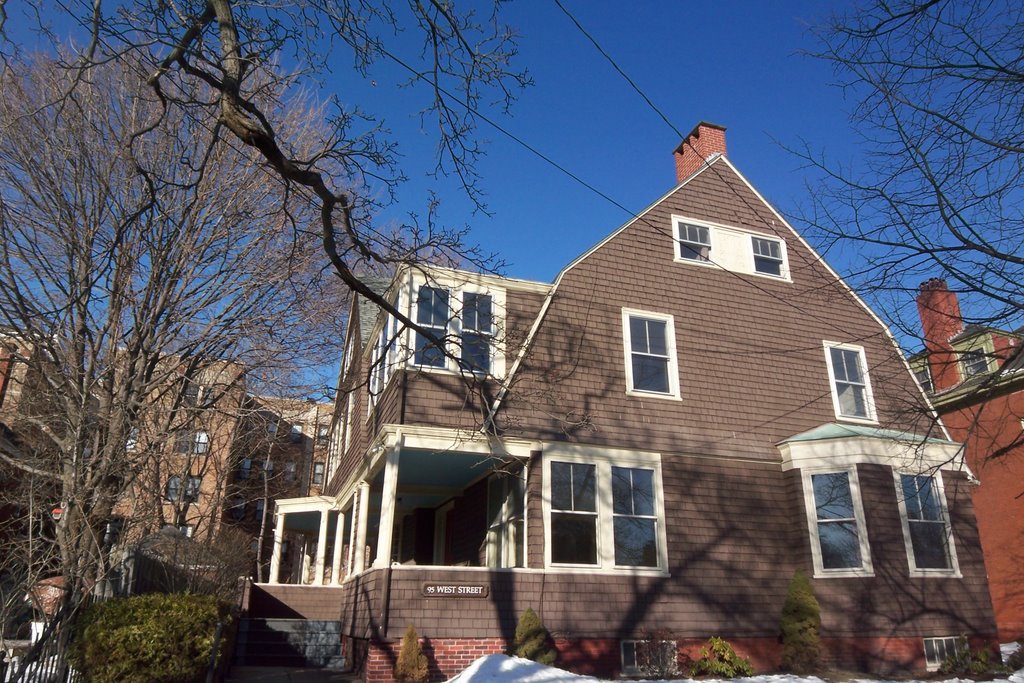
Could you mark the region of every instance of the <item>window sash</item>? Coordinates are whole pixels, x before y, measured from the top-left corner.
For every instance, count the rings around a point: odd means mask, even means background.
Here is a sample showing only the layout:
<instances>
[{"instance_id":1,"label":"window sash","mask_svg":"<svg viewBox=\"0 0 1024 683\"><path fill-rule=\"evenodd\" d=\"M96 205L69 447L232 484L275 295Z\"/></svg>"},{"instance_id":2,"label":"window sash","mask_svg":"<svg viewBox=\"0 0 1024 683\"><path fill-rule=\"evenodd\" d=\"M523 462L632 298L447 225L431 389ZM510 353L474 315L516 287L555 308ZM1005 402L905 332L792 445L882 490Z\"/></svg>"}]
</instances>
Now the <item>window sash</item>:
<instances>
[{"instance_id":1,"label":"window sash","mask_svg":"<svg viewBox=\"0 0 1024 683\"><path fill-rule=\"evenodd\" d=\"M418 330L415 335L414 361L416 365L442 368L446 366L446 357L443 349L446 335L451 318L450 309L450 292L445 289L424 285L419 287L417 296L416 315L417 324L428 331L433 339Z\"/></svg>"},{"instance_id":2,"label":"window sash","mask_svg":"<svg viewBox=\"0 0 1024 683\"><path fill-rule=\"evenodd\" d=\"M871 419L871 409L869 403L867 376L863 363L863 350L846 348L838 346L828 346L828 354L838 412L841 416L866 419Z\"/></svg>"},{"instance_id":3,"label":"window sash","mask_svg":"<svg viewBox=\"0 0 1024 683\"><path fill-rule=\"evenodd\" d=\"M181 492L181 476L175 475L168 479L165 494L167 500L173 502L177 502Z\"/></svg>"},{"instance_id":4,"label":"window sash","mask_svg":"<svg viewBox=\"0 0 1024 683\"><path fill-rule=\"evenodd\" d=\"M193 452L196 454L204 454L208 452L210 439L208 432L202 431L196 431L193 440Z\"/></svg>"},{"instance_id":5,"label":"window sash","mask_svg":"<svg viewBox=\"0 0 1024 683\"><path fill-rule=\"evenodd\" d=\"M710 261L711 242L710 237L710 229L706 227L683 223L677 224L678 235L679 255L682 259L706 262Z\"/></svg>"},{"instance_id":6,"label":"window sash","mask_svg":"<svg viewBox=\"0 0 1024 683\"><path fill-rule=\"evenodd\" d=\"M899 474L899 480L902 497L904 519L909 539L908 550L910 554L913 567L918 570L932 570L949 571L954 569L949 526L944 504L939 488L939 481L930 475Z\"/></svg>"},{"instance_id":7,"label":"window sash","mask_svg":"<svg viewBox=\"0 0 1024 683\"><path fill-rule=\"evenodd\" d=\"M971 377L989 372L989 364L987 354L982 350L978 349L974 349L961 353L961 362L963 366L965 377Z\"/></svg>"},{"instance_id":8,"label":"window sash","mask_svg":"<svg viewBox=\"0 0 1024 683\"><path fill-rule=\"evenodd\" d=\"M631 357L632 381L631 390L664 394L671 394L669 345L668 340L668 321L663 319L648 318L638 315L629 315L629 326Z\"/></svg>"},{"instance_id":9,"label":"window sash","mask_svg":"<svg viewBox=\"0 0 1024 683\"><path fill-rule=\"evenodd\" d=\"M525 566L524 531L524 489L521 470L495 475L488 480L488 521L487 546L487 563L489 567L504 568Z\"/></svg>"},{"instance_id":10,"label":"window sash","mask_svg":"<svg viewBox=\"0 0 1024 683\"><path fill-rule=\"evenodd\" d=\"M823 570L837 570L860 569L864 565L861 549L861 541L849 473L845 472L811 474L812 494L814 498L819 551Z\"/></svg>"},{"instance_id":11,"label":"window sash","mask_svg":"<svg viewBox=\"0 0 1024 683\"><path fill-rule=\"evenodd\" d=\"M781 252L781 243L775 240L764 238L752 237L752 247L754 259L755 272L765 274L781 277L783 260Z\"/></svg>"}]
</instances>

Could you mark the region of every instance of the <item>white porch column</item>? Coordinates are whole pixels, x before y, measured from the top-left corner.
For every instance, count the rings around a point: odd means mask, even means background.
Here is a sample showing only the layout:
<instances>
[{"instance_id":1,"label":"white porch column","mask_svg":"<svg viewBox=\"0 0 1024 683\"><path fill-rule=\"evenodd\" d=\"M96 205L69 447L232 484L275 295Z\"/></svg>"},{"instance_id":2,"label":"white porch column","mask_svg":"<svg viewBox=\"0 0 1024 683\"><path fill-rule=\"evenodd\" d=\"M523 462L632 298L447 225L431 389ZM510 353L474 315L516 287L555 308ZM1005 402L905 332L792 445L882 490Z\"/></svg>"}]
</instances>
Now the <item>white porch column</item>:
<instances>
[{"instance_id":1,"label":"white porch column","mask_svg":"<svg viewBox=\"0 0 1024 683\"><path fill-rule=\"evenodd\" d=\"M369 506L369 483L364 481L359 484L359 506L358 529L356 535L356 542L353 548L354 559L353 566L353 573L359 573L365 569L365 550L367 534Z\"/></svg>"},{"instance_id":2,"label":"white porch column","mask_svg":"<svg viewBox=\"0 0 1024 683\"><path fill-rule=\"evenodd\" d=\"M344 529L346 517L344 511L339 511L337 517L332 563L331 581L330 585L339 585L341 581L341 573L342 551L344 536Z\"/></svg>"},{"instance_id":3,"label":"white porch column","mask_svg":"<svg viewBox=\"0 0 1024 683\"><path fill-rule=\"evenodd\" d=\"M378 534L377 553L373 564L373 568L386 568L390 563L395 509L397 490L399 455L399 446L394 446L388 450L385 463L382 499Z\"/></svg>"},{"instance_id":4,"label":"white porch column","mask_svg":"<svg viewBox=\"0 0 1024 683\"><path fill-rule=\"evenodd\" d=\"M319 586L323 585L327 535L330 510L325 507L320 512L320 521L314 569L314 579L313 584Z\"/></svg>"},{"instance_id":5,"label":"white porch column","mask_svg":"<svg viewBox=\"0 0 1024 683\"><path fill-rule=\"evenodd\" d=\"M285 515L283 512L277 512L275 526L273 542L273 548L270 569L269 584L278 584L282 545L283 543Z\"/></svg>"}]
</instances>

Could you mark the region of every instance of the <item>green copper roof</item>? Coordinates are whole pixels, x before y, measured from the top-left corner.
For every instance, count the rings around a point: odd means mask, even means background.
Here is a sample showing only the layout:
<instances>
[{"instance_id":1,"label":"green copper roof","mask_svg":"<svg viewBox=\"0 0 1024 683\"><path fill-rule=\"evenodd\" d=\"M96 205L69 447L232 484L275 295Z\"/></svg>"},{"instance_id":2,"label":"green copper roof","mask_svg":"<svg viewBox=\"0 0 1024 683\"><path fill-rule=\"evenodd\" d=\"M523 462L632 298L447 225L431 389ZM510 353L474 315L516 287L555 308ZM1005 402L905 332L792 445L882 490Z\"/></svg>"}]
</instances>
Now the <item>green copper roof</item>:
<instances>
[{"instance_id":1,"label":"green copper roof","mask_svg":"<svg viewBox=\"0 0 1024 683\"><path fill-rule=\"evenodd\" d=\"M781 443L848 438L853 437L867 437L913 443L930 443L959 445L958 443L944 439L932 438L909 432L885 429L875 427L858 425L833 423L827 423L810 430L784 439Z\"/></svg>"}]
</instances>

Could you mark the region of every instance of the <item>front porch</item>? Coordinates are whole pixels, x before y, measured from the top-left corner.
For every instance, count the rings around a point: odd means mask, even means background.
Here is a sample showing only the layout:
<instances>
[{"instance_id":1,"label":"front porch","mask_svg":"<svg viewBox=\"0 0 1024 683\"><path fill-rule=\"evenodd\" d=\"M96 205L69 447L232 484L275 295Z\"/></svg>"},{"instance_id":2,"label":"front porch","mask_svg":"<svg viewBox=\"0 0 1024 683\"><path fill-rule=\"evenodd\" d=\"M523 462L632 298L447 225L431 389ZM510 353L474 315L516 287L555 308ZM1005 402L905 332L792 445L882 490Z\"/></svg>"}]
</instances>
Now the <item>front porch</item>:
<instances>
[{"instance_id":1,"label":"front porch","mask_svg":"<svg viewBox=\"0 0 1024 683\"><path fill-rule=\"evenodd\" d=\"M495 439L484 435L437 428L400 428L390 425L382 429L366 457L367 465L353 476L340 495L277 500L274 539L268 583L334 588L370 569L382 569L396 564L429 567L474 567L498 569L526 566L526 496L525 475L532 444ZM282 571L287 557L292 567L290 571ZM299 556L289 552L294 546Z\"/></svg>"}]
</instances>

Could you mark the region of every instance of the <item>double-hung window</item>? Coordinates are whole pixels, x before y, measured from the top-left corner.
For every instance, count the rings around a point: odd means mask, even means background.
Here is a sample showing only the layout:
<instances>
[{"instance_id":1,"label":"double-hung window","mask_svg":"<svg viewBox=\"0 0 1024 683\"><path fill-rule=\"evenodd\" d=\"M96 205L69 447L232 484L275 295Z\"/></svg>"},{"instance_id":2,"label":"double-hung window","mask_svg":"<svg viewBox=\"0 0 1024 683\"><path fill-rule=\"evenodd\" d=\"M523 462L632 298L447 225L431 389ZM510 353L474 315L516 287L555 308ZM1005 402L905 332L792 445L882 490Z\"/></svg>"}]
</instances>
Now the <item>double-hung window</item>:
<instances>
[{"instance_id":1,"label":"double-hung window","mask_svg":"<svg viewBox=\"0 0 1024 683\"><path fill-rule=\"evenodd\" d=\"M201 477L197 476L189 476L186 480L186 484L184 494L184 502L194 503L198 501L200 493L201 483Z\"/></svg>"},{"instance_id":2,"label":"double-hung window","mask_svg":"<svg viewBox=\"0 0 1024 683\"><path fill-rule=\"evenodd\" d=\"M623 309L624 346L626 354L627 393L679 398L678 368L676 358L673 317L669 315Z\"/></svg>"},{"instance_id":3,"label":"double-hung window","mask_svg":"<svg viewBox=\"0 0 1024 683\"><path fill-rule=\"evenodd\" d=\"M442 368L446 366L445 343L449 322L451 318L450 307L450 294L448 290L424 285L419 288L416 301L416 323L429 334L417 330L415 337L414 363L420 366Z\"/></svg>"},{"instance_id":4,"label":"double-hung window","mask_svg":"<svg viewBox=\"0 0 1024 683\"><path fill-rule=\"evenodd\" d=\"M958 571L955 551L950 532L945 501L939 475L896 473L897 489L911 573L925 574L934 573L954 573Z\"/></svg>"},{"instance_id":5,"label":"double-hung window","mask_svg":"<svg viewBox=\"0 0 1024 683\"><path fill-rule=\"evenodd\" d=\"M989 372L989 364L988 357L983 349L974 349L960 353L960 359L963 369L964 379L977 375L983 374Z\"/></svg>"},{"instance_id":6,"label":"double-hung window","mask_svg":"<svg viewBox=\"0 0 1024 683\"><path fill-rule=\"evenodd\" d=\"M869 575L873 572L863 510L855 468L839 471L806 471L802 474L816 576L836 576Z\"/></svg>"},{"instance_id":7,"label":"double-hung window","mask_svg":"<svg viewBox=\"0 0 1024 683\"><path fill-rule=\"evenodd\" d=\"M209 449L210 439L209 433L205 431L196 431L194 436L193 451L196 454L203 454L207 453Z\"/></svg>"},{"instance_id":8,"label":"double-hung window","mask_svg":"<svg viewBox=\"0 0 1024 683\"><path fill-rule=\"evenodd\" d=\"M783 260L781 243L777 240L751 236L755 272L779 277L783 276Z\"/></svg>"},{"instance_id":9,"label":"double-hung window","mask_svg":"<svg viewBox=\"0 0 1024 683\"><path fill-rule=\"evenodd\" d=\"M461 357L463 367L470 371L488 373L491 369L491 358L494 332L493 325L492 297L488 294L473 292L464 292L462 296L461 339Z\"/></svg>"},{"instance_id":10,"label":"double-hung window","mask_svg":"<svg viewBox=\"0 0 1024 683\"><path fill-rule=\"evenodd\" d=\"M179 498L181 490L181 477L177 475L169 477L166 487L165 496L168 501L177 502Z\"/></svg>"},{"instance_id":11,"label":"double-hung window","mask_svg":"<svg viewBox=\"0 0 1024 683\"><path fill-rule=\"evenodd\" d=\"M858 346L834 344L826 342L825 346L834 408L837 417L858 420L871 421L875 419L873 402L863 348Z\"/></svg>"},{"instance_id":12,"label":"double-hung window","mask_svg":"<svg viewBox=\"0 0 1024 683\"><path fill-rule=\"evenodd\" d=\"M661 498L659 459L656 454L617 453L605 456L597 453L594 457L552 455L545 465L545 505L548 563L553 566L569 566L613 571L626 570L662 570L666 569L664 514Z\"/></svg>"},{"instance_id":13,"label":"double-hung window","mask_svg":"<svg viewBox=\"0 0 1024 683\"><path fill-rule=\"evenodd\" d=\"M612 487L615 565L619 566L658 567L657 538L657 518L654 493L654 471L649 469L611 466Z\"/></svg>"},{"instance_id":14,"label":"double-hung window","mask_svg":"<svg viewBox=\"0 0 1024 683\"><path fill-rule=\"evenodd\" d=\"M679 222L676 224L677 252L677 257L684 260L707 262L710 260L711 242L711 233L708 227Z\"/></svg>"},{"instance_id":15,"label":"double-hung window","mask_svg":"<svg viewBox=\"0 0 1024 683\"><path fill-rule=\"evenodd\" d=\"M524 567L524 519L523 510L524 493L523 468L517 468L512 471L495 474L488 481L488 521L487 544L487 566L499 568Z\"/></svg>"},{"instance_id":16,"label":"double-hung window","mask_svg":"<svg viewBox=\"0 0 1024 683\"><path fill-rule=\"evenodd\" d=\"M598 565L598 529L596 465L566 462L552 462L550 466L551 506L551 559L554 564Z\"/></svg>"}]
</instances>

